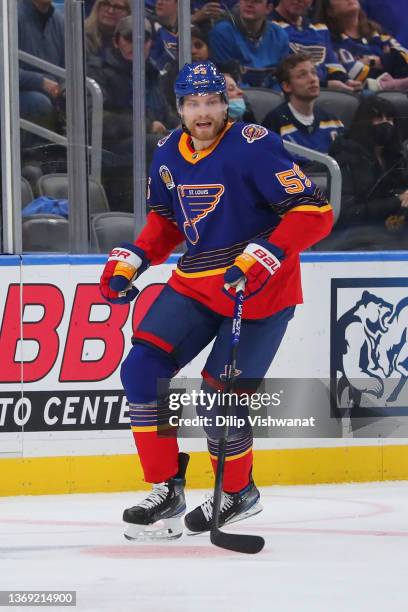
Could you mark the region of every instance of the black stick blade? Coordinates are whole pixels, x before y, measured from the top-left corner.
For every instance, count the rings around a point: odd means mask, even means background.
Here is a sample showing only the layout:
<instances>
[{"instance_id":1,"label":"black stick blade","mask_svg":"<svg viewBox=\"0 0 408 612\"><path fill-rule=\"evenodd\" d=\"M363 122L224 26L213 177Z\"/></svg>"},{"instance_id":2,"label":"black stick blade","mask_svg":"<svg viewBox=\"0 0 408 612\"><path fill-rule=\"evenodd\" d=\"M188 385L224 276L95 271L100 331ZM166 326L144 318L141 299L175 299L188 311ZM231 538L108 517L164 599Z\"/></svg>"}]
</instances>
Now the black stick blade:
<instances>
[{"instance_id":1,"label":"black stick blade","mask_svg":"<svg viewBox=\"0 0 408 612\"><path fill-rule=\"evenodd\" d=\"M210 534L211 542L215 545L219 547L237 552L249 554L255 554L260 552L263 548L265 544L265 540L259 536L240 534L225 533L217 529L213 529Z\"/></svg>"}]
</instances>

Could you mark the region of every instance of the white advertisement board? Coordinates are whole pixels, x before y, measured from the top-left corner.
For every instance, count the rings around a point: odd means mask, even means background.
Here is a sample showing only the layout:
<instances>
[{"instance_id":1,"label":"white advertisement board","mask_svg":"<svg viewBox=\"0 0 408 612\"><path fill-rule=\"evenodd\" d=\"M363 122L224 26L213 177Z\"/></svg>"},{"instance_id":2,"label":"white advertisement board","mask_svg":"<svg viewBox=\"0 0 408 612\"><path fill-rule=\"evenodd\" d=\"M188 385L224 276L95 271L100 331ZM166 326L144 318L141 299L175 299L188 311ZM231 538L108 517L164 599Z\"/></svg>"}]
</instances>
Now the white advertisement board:
<instances>
[{"instance_id":1,"label":"white advertisement board","mask_svg":"<svg viewBox=\"0 0 408 612\"><path fill-rule=\"evenodd\" d=\"M1 282L0 305L0 446L3 455L44 456L75 454L87 455L133 453L133 444L128 428L128 410L120 380L120 365L131 346L132 331L171 274L175 258L160 266L150 268L138 281L139 296L133 304L122 306L110 306L99 295L98 282L105 258L100 256L33 256L14 258L0 257ZM304 304L298 307L268 376L273 378L334 380L333 394L339 397L339 408L364 408L380 407L378 417L391 416L386 436L402 436L404 431L404 415L408 405L408 339L406 335L408 323L408 262L405 254L353 254L345 255L305 254L302 263ZM334 436L331 440L293 439L264 439L257 442L258 448L267 448L342 444L341 440ZM199 378L208 348L180 372L179 377ZM190 450L204 450L204 441L191 439L187 442ZM315 438L324 435L324 431L317 431Z\"/></svg>"}]
</instances>

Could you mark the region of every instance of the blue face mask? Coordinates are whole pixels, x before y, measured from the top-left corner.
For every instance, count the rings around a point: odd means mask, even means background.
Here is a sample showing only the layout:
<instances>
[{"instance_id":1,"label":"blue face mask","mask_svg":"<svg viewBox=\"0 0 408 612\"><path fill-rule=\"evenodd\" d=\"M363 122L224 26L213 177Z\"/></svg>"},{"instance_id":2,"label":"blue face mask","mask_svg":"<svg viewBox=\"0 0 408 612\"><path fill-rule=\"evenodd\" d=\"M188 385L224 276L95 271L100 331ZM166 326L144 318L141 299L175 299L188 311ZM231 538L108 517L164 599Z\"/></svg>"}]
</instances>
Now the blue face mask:
<instances>
[{"instance_id":1,"label":"blue face mask","mask_svg":"<svg viewBox=\"0 0 408 612\"><path fill-rule=\"evenodd\" d=\"M232 120L236 120L241 119L246 110L246 106L244 98L236 98L229 101L229 116Z\"/></svg>"}]
</instances>

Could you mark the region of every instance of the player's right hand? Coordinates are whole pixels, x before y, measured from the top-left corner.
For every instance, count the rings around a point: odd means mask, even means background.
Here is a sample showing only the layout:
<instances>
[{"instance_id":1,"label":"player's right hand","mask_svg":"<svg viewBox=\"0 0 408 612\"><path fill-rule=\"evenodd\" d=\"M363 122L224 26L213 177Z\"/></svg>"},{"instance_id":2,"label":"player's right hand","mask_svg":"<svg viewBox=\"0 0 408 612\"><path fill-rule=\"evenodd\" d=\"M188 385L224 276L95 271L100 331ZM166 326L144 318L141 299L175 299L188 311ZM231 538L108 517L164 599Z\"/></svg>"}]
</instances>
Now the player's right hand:
<instances>
[{"instance_id":1,"label":"player's right hand","mask_svg":"<svg viewBox=\"0 0 408 612\"><path fill-rule=\"evenodd\" d=\"M136 277L146 270L149 265L149 263L142 249L130 243L122 243L120 247L116 247L111 251L100 280L100 290L101 294L106 301L116 304L121 304L128 303L134 299L140 291L132 284Z\"/></svg>"},{"instance_id":2,"label":"player's right hand","mask_svg":"<svg viewBox=\"0 0 408 612\"><path fill-rule=\"evenodd\" d=\"M247 298L259 292L273 275L278 271L281 266L281 262L284 258L284 251L267 240L259 239L250 243L243 252L235 259L234 264L227 269L224 275L224 288L230 296L234 295L234 290L240 281L245 280L245 297Z\"/></svg>"}]
</instances>

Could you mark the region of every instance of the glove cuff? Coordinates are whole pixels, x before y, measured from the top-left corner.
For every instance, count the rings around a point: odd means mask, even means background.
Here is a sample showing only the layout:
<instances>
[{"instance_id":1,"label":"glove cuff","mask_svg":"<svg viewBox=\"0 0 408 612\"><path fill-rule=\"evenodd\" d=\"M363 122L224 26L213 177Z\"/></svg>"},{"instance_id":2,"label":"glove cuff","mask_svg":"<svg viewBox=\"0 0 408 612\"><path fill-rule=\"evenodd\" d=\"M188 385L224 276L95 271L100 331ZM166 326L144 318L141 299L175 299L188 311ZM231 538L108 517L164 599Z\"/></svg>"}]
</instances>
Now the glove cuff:
<instances>
[{"instance_id":1,"label":"glove cuff","mask_svg":"<svg viewBox=\"0 0 408 612\"><path fill-rule=\"evenodd\" d=\"M150 262L146 255L145 251L143 249L132 243L122 242L121 246L126 248L135 253L135 255L139 256L141 260L141 264L138 270L139 275L150 267Z\"/></svg>"},{"instance_id":2,"label":"glove cuff","mask_svg":"<svg viewBox=\"0 0 408 612\"><path fill-rule=\"evenodd\" d=\"M246 275L248 271L257 260L250 254L249 254L244 251L242 254L237 257L234 263L234 266L238 267L242 272L245 276Z\"/></svg>"},{"instance_id":3,"label":"glove cuff","mask_svg":"<svg viewBox=\"0 0 408 612\"><path fill-rule=\"evenodd\" d=\"M139 275L149 267L149 263L143 250L131 243L123 242L119 247L115 247L109 254L108 261L117 261L128 264L137 270Z\"/></svg>"},{"instance_id":4,"label":"glove cuff","mask_svg":"<svg viewBox=\"0 0 408 612\"><path fill-rule=\"evenodd\" d=\"M263 266L272 275L277 272L281 265L281 260L284 256L284 252L279 248L265 240L261 240L256 242L252 242L245 248L244 253L250 256Z\"/></svg>"}]
</instances>

